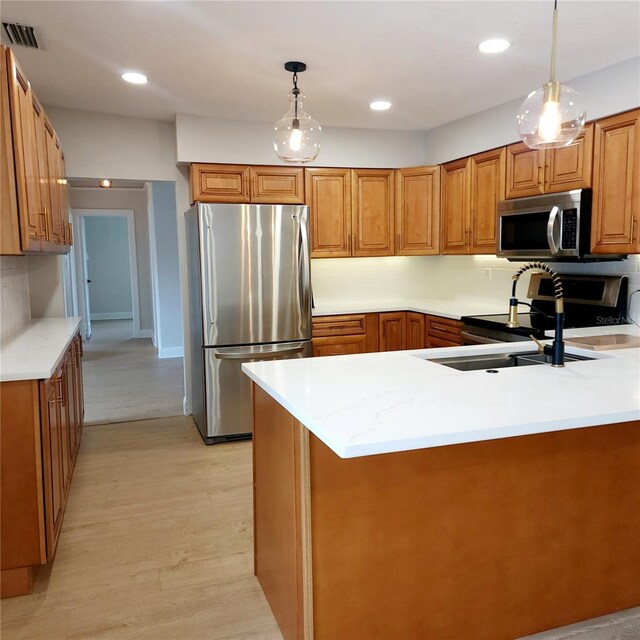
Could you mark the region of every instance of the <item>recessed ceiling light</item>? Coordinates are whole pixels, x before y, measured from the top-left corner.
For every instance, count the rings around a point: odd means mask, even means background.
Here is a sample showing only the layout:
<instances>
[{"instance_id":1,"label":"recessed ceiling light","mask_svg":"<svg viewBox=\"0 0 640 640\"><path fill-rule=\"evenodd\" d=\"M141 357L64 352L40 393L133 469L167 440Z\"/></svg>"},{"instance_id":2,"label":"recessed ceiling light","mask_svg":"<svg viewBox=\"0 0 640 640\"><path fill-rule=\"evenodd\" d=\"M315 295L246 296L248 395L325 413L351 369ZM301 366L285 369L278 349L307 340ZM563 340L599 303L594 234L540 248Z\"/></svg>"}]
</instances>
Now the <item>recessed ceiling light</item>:
<instances>
[{"instance_id":1,"label":"recessed ceiling light","mask_svg":"<svg viewBox=\"0 0 640 640\"><path fill-rule=\"evenodd\" d=\"M383 111L388 109L391 107L391 103L388 101L380 100L382 101L375 101L370 103L370 108L373 110Z\"/></svg>"},{"instance_id":2,"label":"recessed ceiling light","mask_svg":"<svg viewBox=\"0 0 640 640\"><path fill-rule=\"evenodd\" d=\"M143 74L136 72L127 72L122 74L122 79L129 83L138 84L147 84L147 77Z\"/></svg>"},{"instance_id":3,"label":"recessed ceiling light","mask_svg":"<svg viewBox=\"0 0 640 640\"><path fill-rule=\"evenodd\" d=\"M111 188L112 186L112 181L109 179L101 179L99 182L99 186L102 188Z\"/></svg>"},{"instance_id":4,"label":"recessed ceiling light","mask_svg":"<svg viewBox=\"0 0 640 640\"><path fill-rule=\"evenodd\" d=\"M510 46L510 42L504 39L490 39L480 43L478 47L481 52L486 53L498 53L506 50Z\"/></svg>"}]
</instances>

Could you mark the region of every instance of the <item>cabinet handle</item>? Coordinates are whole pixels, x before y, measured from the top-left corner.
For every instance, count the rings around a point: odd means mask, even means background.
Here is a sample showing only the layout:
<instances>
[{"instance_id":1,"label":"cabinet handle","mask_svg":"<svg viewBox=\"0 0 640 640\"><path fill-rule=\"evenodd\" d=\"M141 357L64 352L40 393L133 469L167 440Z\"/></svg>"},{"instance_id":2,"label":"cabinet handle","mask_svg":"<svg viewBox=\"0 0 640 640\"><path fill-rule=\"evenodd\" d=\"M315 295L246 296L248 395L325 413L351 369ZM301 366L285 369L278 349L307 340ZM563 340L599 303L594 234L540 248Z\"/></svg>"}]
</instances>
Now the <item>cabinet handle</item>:
<instances>
[{"instance_id":1,"label":"cabinet handle","mask_svg":"<svg viewBox=\"0 0 640 640\"><path fill-rule=\"evenodd\" d=\"M42 231L40 231L36 230L36 237L41 238L46 238L46 206L43 211L38 212L38 216L43 218L42 223Z\"/></svg>"},{"instance_id":2,"label":"cabinet handle","mask_svg":"<svg viewBox=\"0 0 640 640\"><path fill-rule=\"evenodd\" d=\"M51 210L45 206L44 209L45 213L46 225L46 239L49 240L51 239L52 231L52 226L53 228L52 221Z\"/></svg>"},{"instance_id":3,"label":"cabinet handle","mask_svg":"<svg viewBox=\"0 0 640 640\"><path fill-rule=\"evenodd\" d=\"M400 233L399 233L397 234L396 235L396 249L400 249L401 246L400 241Z\"/></svg>"},{"instance_id":4,"label":"cabinet handle","mask_svg":"<svg viewBox=\"0 0 640 640\"><path fill-rule=\"evenodd\" d=\"M636 239L636 229L637 221L636 216L632 218L631 239L631 243L633 244Z\"/></svg>"},{"instance_id":5,"label":"cabinet handle","mask_svg":"<svg viewBox=\"0 0 640 640\"><path fill-rule=\"evenodd\" d=\"M354 252L357 251L358 247L357 241L358 242L357 238L358 238L357 234L353 234L353 242Z\"/></svg>"},{"instance_id":6,"label":"cabinet handle","mask_svg":"<svg viewBox=\"0 0 640 640\"><path fill-rule=\"evenodd\" d=\"M352 238L351 234L348 234L348 253L351 254L352 244Z\"/></svg>"}]
</instances>

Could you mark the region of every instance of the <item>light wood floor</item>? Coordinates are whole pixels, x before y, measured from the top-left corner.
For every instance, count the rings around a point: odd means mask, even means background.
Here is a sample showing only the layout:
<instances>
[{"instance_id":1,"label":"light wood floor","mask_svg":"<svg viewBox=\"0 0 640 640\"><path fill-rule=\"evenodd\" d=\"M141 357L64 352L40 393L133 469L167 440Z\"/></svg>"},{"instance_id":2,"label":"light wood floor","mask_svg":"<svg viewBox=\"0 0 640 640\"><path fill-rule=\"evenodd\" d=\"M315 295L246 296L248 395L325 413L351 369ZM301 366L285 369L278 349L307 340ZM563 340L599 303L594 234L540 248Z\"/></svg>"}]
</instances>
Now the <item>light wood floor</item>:
<instances>
[{"instance_id":1,"label":"light wood floor","mask_svg":"<svg viewBox=\"0 0 640 640\"><path fill-rule=\"evenodd\" d=\"M133 326L131 320L92 321L92 338L84 343L83 369L85 396L85 423L96 424L181 415L184 389L183 376L183 358L159 359L150 339L133 339Z\"/></svg>"},{"instance_id":2,"label":"light wood floor","mask_svg":"<svg viewBox=\"0 0 640 640\"><path fill-rule=\"evenodd\" d=\"M253 572L251 450L249 442L204 447L190 418L183 417L108 425L85 430L70 493L56 557L49 569L41 571L33 594L1 601L1 640L232 640L281 640L281 636Z\"/></svg>"}]
</instances>

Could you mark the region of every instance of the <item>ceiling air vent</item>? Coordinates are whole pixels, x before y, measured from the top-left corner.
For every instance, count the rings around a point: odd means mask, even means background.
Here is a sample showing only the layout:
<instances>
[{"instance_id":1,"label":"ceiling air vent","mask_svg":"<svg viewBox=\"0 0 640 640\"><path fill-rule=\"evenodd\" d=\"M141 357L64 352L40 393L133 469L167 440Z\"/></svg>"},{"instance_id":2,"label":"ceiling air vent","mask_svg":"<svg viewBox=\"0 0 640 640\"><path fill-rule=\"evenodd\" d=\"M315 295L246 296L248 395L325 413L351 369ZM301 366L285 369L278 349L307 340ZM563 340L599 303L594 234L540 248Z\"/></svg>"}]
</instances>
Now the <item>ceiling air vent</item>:
<instances>
[{"instance_id":1,"label":"ceiling air vent","mask_svg":"<svg viewBox=\"0 0 640 640\"><path fill-rule=\"evenodd\" d=\"M2 24L5 33L11 45L17 45L37 49L43 49L42 44L38 37L38 31L36 27L14 23L3 22Z\"/></svg>"}]
</instances>

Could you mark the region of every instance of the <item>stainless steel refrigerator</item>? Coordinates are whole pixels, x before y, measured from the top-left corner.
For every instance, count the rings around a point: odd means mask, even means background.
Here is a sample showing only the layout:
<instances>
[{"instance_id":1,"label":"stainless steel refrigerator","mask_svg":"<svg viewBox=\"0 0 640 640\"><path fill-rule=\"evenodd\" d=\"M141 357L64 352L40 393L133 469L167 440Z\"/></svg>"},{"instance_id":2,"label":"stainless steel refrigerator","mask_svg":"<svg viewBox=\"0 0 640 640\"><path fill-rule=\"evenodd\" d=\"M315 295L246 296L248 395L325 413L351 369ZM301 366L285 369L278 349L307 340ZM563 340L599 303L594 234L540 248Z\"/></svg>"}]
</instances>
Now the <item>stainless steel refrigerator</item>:
<instances>
[{"instance_id":1,"label":"stainless steel refrigerator","mask_svg":"<svg viewBox=\"0 0 640 640\"><path fill-rule=\"evenodd\" d=\"M311 306L308 219L308 207L293 205L198 204L186 213L190 308L192 394L193 417L206 444L250 438L252 430L251 380L240 371L242 362L305 357L311 355Z\"/></svg>"}]
</instances>

